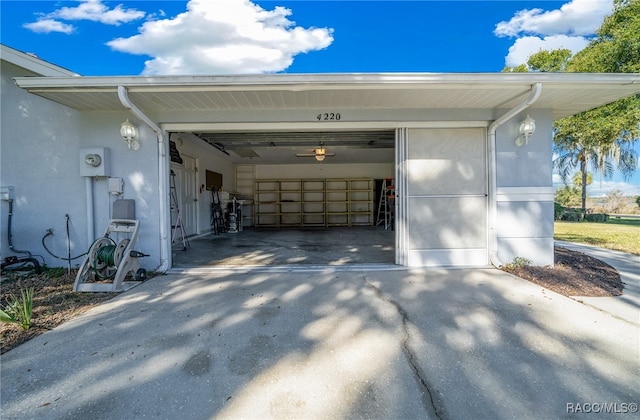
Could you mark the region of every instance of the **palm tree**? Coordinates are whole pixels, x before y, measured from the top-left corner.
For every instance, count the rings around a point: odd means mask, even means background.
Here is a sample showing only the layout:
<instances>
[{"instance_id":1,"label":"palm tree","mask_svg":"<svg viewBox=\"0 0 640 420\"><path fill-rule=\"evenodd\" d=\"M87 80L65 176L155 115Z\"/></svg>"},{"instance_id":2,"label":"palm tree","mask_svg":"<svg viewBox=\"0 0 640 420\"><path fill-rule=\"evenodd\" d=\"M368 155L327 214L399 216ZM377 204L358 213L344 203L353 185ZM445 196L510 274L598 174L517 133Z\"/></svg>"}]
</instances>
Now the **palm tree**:
<instances>
[{"instance_id":1,"label":"palm tree","mask_svg":"<svg viewBox=\"0 0 640 420\"><path fill-rule=\"evenodd\" d=\"M593 141L585 141L574 133L570 134L563 132L561 125L556 125L556 130L554 143L556 156L553 163L564 183L573 175L576 169L579 171L582 194L581 202L583 216L586 212L586 187L590 183L588 171L589 167L595 172L602 174L605 179L610 179L615 168L619 170L625 179L629 179L638 166L638 158L631 142L620 139L610 143L600 143Z\"/></svg>"}]
</instances>

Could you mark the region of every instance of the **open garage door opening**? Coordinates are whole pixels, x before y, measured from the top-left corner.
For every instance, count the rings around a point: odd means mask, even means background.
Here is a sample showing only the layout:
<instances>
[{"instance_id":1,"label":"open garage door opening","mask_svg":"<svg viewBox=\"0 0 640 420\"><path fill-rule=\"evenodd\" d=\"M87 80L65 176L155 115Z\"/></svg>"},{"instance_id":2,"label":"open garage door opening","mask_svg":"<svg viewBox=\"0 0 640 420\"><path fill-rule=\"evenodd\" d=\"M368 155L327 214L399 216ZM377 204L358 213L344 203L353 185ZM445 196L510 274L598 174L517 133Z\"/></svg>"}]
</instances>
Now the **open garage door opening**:
<instances>
[{"instance_id":1,"label":"open garage door opening","mask_svg":"<svg viewBox=\"0 0 640 420\"><path fill-rule=\"evenodd\" d=\"M319 131L212 131L171 133L173 199L171 217L174 267L234 266L395 264L395 130Z\"/></svg>"}]
</instances>

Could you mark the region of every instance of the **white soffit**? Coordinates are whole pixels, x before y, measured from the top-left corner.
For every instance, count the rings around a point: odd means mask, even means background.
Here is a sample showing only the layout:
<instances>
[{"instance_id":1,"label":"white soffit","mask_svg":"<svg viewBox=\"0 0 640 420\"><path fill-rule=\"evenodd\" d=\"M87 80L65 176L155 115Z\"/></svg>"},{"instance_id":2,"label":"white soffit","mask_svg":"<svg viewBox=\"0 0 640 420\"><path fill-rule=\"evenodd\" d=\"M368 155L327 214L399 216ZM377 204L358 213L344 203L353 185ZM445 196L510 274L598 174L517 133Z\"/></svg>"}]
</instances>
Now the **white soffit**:
<instances>
[{"instance_id":1,"label":"white soffit","mask_svg":"<svg viewBox=\"0 0 640 420\"><path fill-rule=\"evenodd\" d=\"M591 109L640 92L640 74L512 73L460 74L398 73L394 74L361 74L222 76L118 77L17 77L17 85L37 95L81 111L123 110L117 94L117 86L127 86L131 100L144 112L164 111L310 109L508 109L519 103L529 92L535 82L543 83L542 94L532 109L551 109L555 119Z\"/></svg>"}]
</instances>

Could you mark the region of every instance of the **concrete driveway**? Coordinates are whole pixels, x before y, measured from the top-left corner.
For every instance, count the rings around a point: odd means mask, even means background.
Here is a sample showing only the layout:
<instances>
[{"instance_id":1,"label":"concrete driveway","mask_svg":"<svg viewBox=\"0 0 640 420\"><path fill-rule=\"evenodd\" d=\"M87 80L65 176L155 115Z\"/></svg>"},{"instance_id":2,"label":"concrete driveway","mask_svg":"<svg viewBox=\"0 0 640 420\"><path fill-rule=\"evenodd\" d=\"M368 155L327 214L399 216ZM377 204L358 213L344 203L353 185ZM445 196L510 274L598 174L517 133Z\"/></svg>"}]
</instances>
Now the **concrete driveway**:
<instances>
[{"instance_id":1,"label":"concrete driveway","mask_svg":"<svg viewBox=\"0 0 640 420\"><path fill-rule=\"evenodd\" d=\"M156 277L76 319L2 355L1 418L6 419L134 419L147 418L170 419L327 419L358 418L389 419L571 418L587 411L614 411L627 418L639 403L640 339L639 326L497 270L411 270L388 267L361 266L348 269L224 271L191 271Z\"/></svg>"}]
</instances>

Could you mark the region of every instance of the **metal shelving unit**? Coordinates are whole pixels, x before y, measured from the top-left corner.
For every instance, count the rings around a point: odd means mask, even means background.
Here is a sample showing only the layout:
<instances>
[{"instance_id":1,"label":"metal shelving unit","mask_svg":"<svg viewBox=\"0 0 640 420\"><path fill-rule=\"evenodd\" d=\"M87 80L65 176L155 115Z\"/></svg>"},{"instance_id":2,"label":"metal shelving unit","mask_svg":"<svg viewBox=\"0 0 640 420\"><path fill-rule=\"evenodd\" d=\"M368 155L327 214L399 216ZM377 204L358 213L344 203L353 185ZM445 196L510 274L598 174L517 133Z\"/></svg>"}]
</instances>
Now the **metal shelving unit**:
<instances>
[{"instance_id":1,"label":"metal shelving unit","mask_svg":"<svg viewBox=\"0 0 640 420\"><path fill-rule=\"evenodd\" d=\"M344 226L371 226L374 222L373 202L374 188L374 181L370 179L330 178L326 179L305 179L255 180L254 218L255 226L260 227L321 227Z\"/></svg>"}]
</instances>

